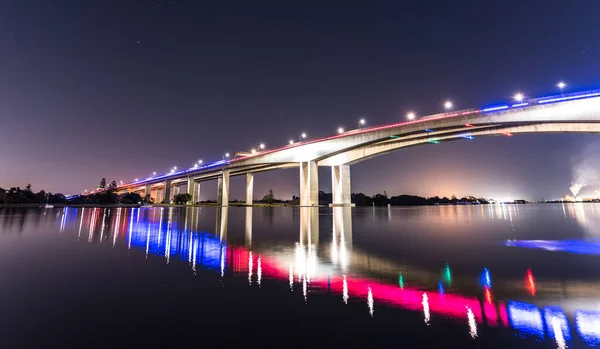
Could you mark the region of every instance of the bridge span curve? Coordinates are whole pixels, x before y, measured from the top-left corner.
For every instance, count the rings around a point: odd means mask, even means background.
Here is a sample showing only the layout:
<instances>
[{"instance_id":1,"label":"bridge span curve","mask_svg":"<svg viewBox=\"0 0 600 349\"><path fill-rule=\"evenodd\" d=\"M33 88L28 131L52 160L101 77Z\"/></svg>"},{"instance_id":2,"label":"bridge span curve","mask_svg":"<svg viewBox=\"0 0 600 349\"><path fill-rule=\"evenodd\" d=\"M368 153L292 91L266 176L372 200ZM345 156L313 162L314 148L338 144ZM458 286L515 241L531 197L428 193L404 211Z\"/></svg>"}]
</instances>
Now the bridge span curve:
<instances>
[{"instance_id":1,"label":"bridge span curve","mask_svg":"<svg viewBox=\"0 0 600 349\"><path fill-rule=\"evenodd\" d=\"M476 110L472 109L432 115L417 120L352 130L328 137L291 144L280 148L252 153L242 153L230 160L219 161L211 164L122 184L117 188L118 192L138 192L151 197L155 202L168 201L185 186L194 203L198 201L201 181L218 179L218 205L227 206L229 199L229 176L246 175L246 204L252 204L253 194L254 173L289 168L300 168L300 206L318 206L318 166L329 166L332 170L332 182L333 206L352 206L351 195L350 165L403 148L453 140L468 139L479 136L507 135L533 133L600 133L600 90L587 92L546 97L510 105L502 105Z\"/></svg>"}]
</instances>

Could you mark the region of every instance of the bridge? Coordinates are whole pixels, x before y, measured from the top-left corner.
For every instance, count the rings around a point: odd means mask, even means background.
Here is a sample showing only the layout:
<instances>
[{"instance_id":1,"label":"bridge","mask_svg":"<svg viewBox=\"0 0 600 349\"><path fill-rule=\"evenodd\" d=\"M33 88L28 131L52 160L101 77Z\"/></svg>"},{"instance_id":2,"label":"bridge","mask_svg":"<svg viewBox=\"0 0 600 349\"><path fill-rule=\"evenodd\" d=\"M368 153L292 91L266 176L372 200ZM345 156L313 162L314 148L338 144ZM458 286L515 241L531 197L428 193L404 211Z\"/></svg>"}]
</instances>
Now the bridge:
<instances>
[{"instance_id":1,"label":"bridge","mask_svg":"<svg viewBox=\"0 0 600 349\"><path fill-rule=\"evenodd\" d=\"M136 192L145 196L149 195L156 202L172 198L174 194L180 193L184 190L192 196L192 202L198 201L202 182L217 179L217 205L228 206L231 176L246 176L246 204L251 205L253 201L254 174L279 169L298 168L300 176L300 206L318 206L318 166L331 167L333 206L352 206L350 166L359 162L404 148L483 136L511 136L517 134L542 133L600 133L600 90L590 91L531 99L514 104L502 104L479 109L452 111L420 118L416 120L379 126L359 128L324 138L293 143L283 147L250 153L237 153L233 159L227 159L213 163L121 184L117 188L117 193Z\"/></svg>"}]
</instances>

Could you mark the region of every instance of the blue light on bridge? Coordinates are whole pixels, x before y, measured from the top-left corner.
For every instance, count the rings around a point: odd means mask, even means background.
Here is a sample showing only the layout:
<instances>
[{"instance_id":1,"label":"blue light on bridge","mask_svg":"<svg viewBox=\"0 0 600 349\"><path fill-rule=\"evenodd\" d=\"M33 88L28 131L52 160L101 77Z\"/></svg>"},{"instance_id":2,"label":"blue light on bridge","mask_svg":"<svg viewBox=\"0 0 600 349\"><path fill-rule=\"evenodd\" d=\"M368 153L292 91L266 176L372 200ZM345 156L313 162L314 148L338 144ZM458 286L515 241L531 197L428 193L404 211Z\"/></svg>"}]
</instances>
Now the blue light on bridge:
<instances>
[{"instance_id":1,"label":"blue light on bridge","mask_svg":"<svg viewBox=\"0 0 600 349\"><path fill-rule=\"evenodd\" d=\"M526 102L522 102L524 103L513 104L512 107L514 108L527 106L530 104Z\"/></svg>"},{"instance_id":2,"label":"blue light on bridge","mask_svg":"<svg viewBox=\"0 0 600 349\"><path fill-rule=\"evenodd\" d=\"M502 106L498 106L490 107L482 109L482 112L488 112L497 111L507 109L510 107L507 105L500 105Z\"/></svg>"},{"instance_id":3,"label":"blue light on bridge","mask_svg":"<svg viewBox=\"0 0 600 349\"><path fill-rule=\"evenodd\" d=\"M595 97L600 96L600 92L596 92L592 93L576 95L575 95L560 97L546 99L538 100L537 103L540 104L545 104L549 103L566 101L580 99Z\"/></svg>"},{"instance_id":4,"label":"blue light on bridge","mask_svg":"<svg viewBox=\"0 0 600 349\"><path fill-rule=\"evenodd\" d=\"M439 140L433 139L429 139L428 142L435 144L439 144L440 142Z\"/></svg>"},{"instance_id":5,"label":"blue light on bridge","mask_svg":"<svg viewBox=\"0 0 600 349\"><path fill-rule=\"evenodd\" d=\"M475 138L471 135L463 135L460 137L471 140Z\"/></svg>"},{"instance_id":6,"label":"blue light on bridge","mask_svg":"<svg viewBox=\"0 0 600 349\"><path fill-rule=\"evenodd\" d=\"M434 130L430 129L426 129L423 131L428 132L434 132Z\"/></svg>"}]
</instances>

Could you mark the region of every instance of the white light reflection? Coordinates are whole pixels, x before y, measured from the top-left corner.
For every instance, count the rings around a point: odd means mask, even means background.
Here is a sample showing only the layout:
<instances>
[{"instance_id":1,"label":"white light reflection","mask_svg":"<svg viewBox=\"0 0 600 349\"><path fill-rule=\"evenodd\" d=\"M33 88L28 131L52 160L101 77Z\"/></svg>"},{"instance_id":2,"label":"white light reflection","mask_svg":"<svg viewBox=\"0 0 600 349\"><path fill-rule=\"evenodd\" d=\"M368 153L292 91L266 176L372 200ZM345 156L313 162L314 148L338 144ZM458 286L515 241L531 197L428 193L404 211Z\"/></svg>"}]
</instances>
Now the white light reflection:
<instances>
[{"instance_id":1,"label":"white light reflection","mask_svg":"<svg viewBox=\"0 0 600 349\"><path fill-rule=\"evenodd\" d=\"M85 210L85 208L82 208L82 212L81 216L79 229L78 236L78 241L79 239L81 234L83 222Z\"/></svg>"},{"instance_id":2,"label":"white light reflection","mask_svg":"<svg viewBox=\"0 0 600 349\"><path fill-rule=\"evenodd\" d=\"M249 267L248 276L248 281L251 286L252 282L253 264L252 252L249 252L248 269Z\"/></svg>"},{"instance_id":3,"label":"white light reflection","mask_svg":"<svg viewBox=\"0 0 600 349\"><path fill-rule=\"evenodd\" d=\"M290 263L289 270L289 282L290 290L293 290L293 267Z\"/></svg>"},{"instance_id":4,"label":"white light reflection","mask_svg":"<svg viewBox=\"0 0 600 349\"><path fill-rule=\"evenodd\" d=\"M195 276L196 274L196 263L198 247L199 243L198 244L198 239L195 239L193 243L194 247L192 267L192 269L194 273Z\"/></svg>"},{"instance_id":5,"label":"white light reflection","mask_svg":"<svg viewBox=\"0 0 600 349\"><path fill-rule=\"evenodd\" d=\"M96 209L94 209L91 216L89 230L88 239L88 243L92 241L93 235L93 230L95 225L96 215Z\"/></svg>"},{"instance_id":6,"label":"white light reflection","mask_svg":"<svg viewBox=\"0 0 600 349\"><path fill-rule=\"evenodd\" d=\"M131 209L130 221L128 233L128 249L131 249L132 234L133 224L133 209Z\"/></svg>"},{"instance_id":7,"label":"white light reflection","mask_svg":"<svg viewBox=\"0 0 600 349\"><path fill-rule=\"evenodd\" d=\"M105 210L104 213L101 225L100 243L102 242L104 233L105 226L105 222L108 210Z\"/></svg>"},{"instance_id":8,"label":"white light reflection","mask_svg":"<svg viewBox=\"0 0 600 349\"><path fill-rule=\"evenodd\" d=\"M347 275L343 275L343 300L346 305L347 303L349 298L348 293L348 286L346 276Z\"/></svg>"},{"instance_id":9,"label":"white light reflection","mask_svg":"<svg viewBox=\"0 0 600 349\"><path fill-rule=\"evenodd\" d=\"M63 214L61 218L60 233L62 234L64 231L66 222L67 212L67 207L63 208Z\"/></svg>"},{"instance_id":10,"label":"white light reflection","mask_svg":"<svg viewBox=\"0 0 600 349\"><path fill-rule=\"evenodd\" d=\"M224 245L222 245L221 250L220 270L221 274L221 279L224 275L225 267L225 258L226 250Z\"/></svg>"},{"instance_id":11,"label":"white light reflection","mask_svg":"<svg viewBox=\"0 0 600 349\"><path fill-rule=\"evenodd\" d=\"M149 249L150 233L151 229L150 224L148 224L147 235L147 239L145 255L145 259L149 258L148 257Z\"/></svg>"},{"instance_id":12,"label":"white light reflection","mask_svg":"<svg viewBox=\"0 0 600 349\"><path fill-rule=\"evenodd\" d=\"M474 315L470 307L466 306L469 328L469 332L472 338L476 338L478 335L477 330L477 326Z\"/></svg>"},{"instance_id":13,"label":"white light reflection","mask_svg":"<svg viewBox=\"0 0 600 349\"><path fill-rule=\"evenodd\" d=\"M165 249L165 254L166 264L169 264L170 260L171 240L172 231L171 233L171 224L170 220L169 220L167 228L166 238Z\"/></svg>"},{"instance_id":14,"label":"white light reflection","mask_svg":"<svg viewBox=\"0 0 600 349\"><path fill-rule=\"evenodd\" d=\"M427 325L429 325L430 318L430 314L428 300L426 293L423 293L422 301L424 316L424 320Z\"/></svg>"},{"instance_id":15,"label":"white light reflection","mask_svg":"<svg viewBox=\"0 0 600 349\"><path fill-rule=\"evenodd\" d=\"M262 273L261 258L259 254L257 262L257 282L259 286L261 285Z\"/></svg>"},{"instance_id":16,"label":"white light reflection","mask_svg":"<svg viewBox=\"0 0 600 349\"><path fill-rule=\"evenodd\" d=\"M553 316L552 319L552 327L557 345L557 349L563 349L567 348L565 339L563 333L560 320L555 316Z\"/></svg>"},{"instance_id":17,"label":"white light reflection","mask_svg":"<svg viewBox=\"0 0 600 349\"><path fill-rule=\"evenodd\" d=\"M369 309L370 316L373 317L374 311L374 306L372 290L371 289L369 285L368 289L367 302Z\"/></svg>"},{"instance_id":18,"label":"white light reflection","mask_svg":"<svg viewBox=\"0 0 600 349\"><path fill-rule=\"evenodd\" d=\"M120 224L121 212L121 208L118 208L117 211L117 218L114 231L113 234L113 247L115 247L116 243L116 239L118 235L118 229Z\"/></svg>"},{"instance_id":19,"label":"white light reflection","mask_svg":"<svg viewBox=\"0 0 600 349\"><path fill-rule=\"evenodd\" d=\"M304 277L302 278L303 286L303 294L305 302L306 304L307 298L307 282L306 277Z\"/></svg>"},{"instance_id":20,"label":"white light reflection","mask_svg":"<svg viewBox=\"0 0 600 349\"><path fill-rule=\"evenodd\" d=\"M188 245L189 246L188 251L188 263L191 264L192 262L192 245L193 243L191 231L189 234L189 238Z\"/></svg>"}]
</instances>

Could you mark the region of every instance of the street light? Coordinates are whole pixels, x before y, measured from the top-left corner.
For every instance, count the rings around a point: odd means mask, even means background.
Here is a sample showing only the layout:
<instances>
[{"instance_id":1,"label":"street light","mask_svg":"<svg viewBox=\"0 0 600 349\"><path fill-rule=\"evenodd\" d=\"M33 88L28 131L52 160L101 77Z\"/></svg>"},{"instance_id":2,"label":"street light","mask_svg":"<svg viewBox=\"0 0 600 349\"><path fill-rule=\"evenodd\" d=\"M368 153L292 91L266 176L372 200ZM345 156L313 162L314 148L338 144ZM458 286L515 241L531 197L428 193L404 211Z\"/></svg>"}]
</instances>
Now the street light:
<instances>
[{"instance_id":1,"label":"street light","mask_svg":"<svg viewBox=\"0 0 600 349\"><path fill-rule=\"evenodd\" d=\"M341 127L339 127L337 131L338 131L338 134L342 134L344 131L345 130Z\"/></svg>"},{"instance_id":2,"label":"street light","mask_svg":"<svg viewBox=\"0 0 600 349\"><path fill-rule=\"evenodd\" d=\"M410 120L415 120L416 116L414 112L410 112L407 114L407 118Z\"/></svg>"},{"instance_id":3,"label":"street light","mask_svg":"<svg viewBox=\"0 0 600 349\"><path fill-rule=\"evenodd\" d=\"M514 99L518 102L522 102L524 98L524 95L521 93L517 93L514 95Z\"/></svg>"},{"instance_id":4,"label":"street light","mask_svg":"<svg viewBox=\"0 0 600 349\"><path fill-rule=\"evenodd\" d=\"M289 140L289 144L292 145L294 144L294 141L293 140Z\"/></svg>"},{"instance_id":5,"label":"street light","mask_svg":"<svg viewBox=\"0 0 600 349\"><path fill-rule=\"evenodd\" d=\"M224 158L229 158L230 154L228 152L224 154L223 159L224 160L226 159Z\"/></svg>"},{"instance_id":6,"label":"street light","mask_svg":"<svg viewBox=\"0 0 600 349\"><path fill-rule=\"evenodd\" d=\"M138 178L135 178L136 183L138 180Z\"/></svg>"},{"instance_id":7,"label":"street light","mask_svg":"<svg viewBox=\"0 0 600 349\"><path fill-rule=\"evenodd\" d=\"M153 176L156 176L156 172L153 172Z\"/></svg>"},{"instance_id":8,"label":"street light","mask_svg":"<svg viewBox=\"0 0 600 349\"><path fill-rule=\"evenodd\" d=\"M366 124L366 120L363 118L361 118L358 122L358 127L360 130L361 126L362 126Z\"/></svg>"},{"instance_id":9,"label":"street light","mask_svg":"<svg viewBox=\"0 0 600 349\"><path fill-rule=\"evenodd\" d=\"M199 160L198 163L200 165L204 164L203 163L203 160Z\"/></svg>"},{"instance_id":10,"label":"street light","mask_svg":"<svg viewBox=\"0 0 600 349\"><path fill-rule=\"evenodd\" d=\"M300 142L307 137L306 132L305 134L304 132L299 135L299 140Z\"/></svg>"},{"instance_id":11,"label":"street light","mask_svg":"<svg viewBox=\"0 0 600 349\"><path fill-rule=\"evenodd\" d=\"M561 91L561 95L563 94L563 90L566 86L566 83L562 81L560 81L557 85L557 86L560 90Z\"/></svg>"},{"instance_id":12,"label":"street light","mask_svg":"<svg viewBox=\"0 0 600 349\"><path fill-rule=\"evenodd\" d=\"M444 107L446 112L453 107L453 103L451 101L447 101L444 103Z\"/></svg>"}]
</instances>

